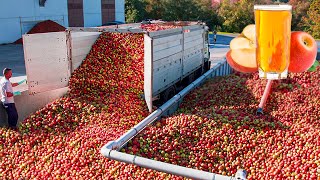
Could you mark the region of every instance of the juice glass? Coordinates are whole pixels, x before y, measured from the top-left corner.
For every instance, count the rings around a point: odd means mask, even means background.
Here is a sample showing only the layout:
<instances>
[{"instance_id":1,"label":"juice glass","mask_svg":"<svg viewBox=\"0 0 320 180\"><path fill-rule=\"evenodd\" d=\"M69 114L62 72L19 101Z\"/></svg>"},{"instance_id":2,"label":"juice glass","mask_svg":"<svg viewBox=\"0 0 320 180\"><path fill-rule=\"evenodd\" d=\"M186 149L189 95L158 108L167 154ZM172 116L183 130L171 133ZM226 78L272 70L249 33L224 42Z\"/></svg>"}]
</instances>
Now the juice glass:
<instances>
[{"instance_id":1,"label":"juice glass","mask_svg":"<svg viewBox=\"0 0 320 180\"><path fill-rule=\"evenodd\" d=\"M256 33L256 41L257 45L256 52L256 57L257 63L259 70L259 77L266 79L283 79L287 78L288 69L290 57L290 45L291 33L292 5L255 5L254 8L255 17Z\"/></svg>"}]
</instances>

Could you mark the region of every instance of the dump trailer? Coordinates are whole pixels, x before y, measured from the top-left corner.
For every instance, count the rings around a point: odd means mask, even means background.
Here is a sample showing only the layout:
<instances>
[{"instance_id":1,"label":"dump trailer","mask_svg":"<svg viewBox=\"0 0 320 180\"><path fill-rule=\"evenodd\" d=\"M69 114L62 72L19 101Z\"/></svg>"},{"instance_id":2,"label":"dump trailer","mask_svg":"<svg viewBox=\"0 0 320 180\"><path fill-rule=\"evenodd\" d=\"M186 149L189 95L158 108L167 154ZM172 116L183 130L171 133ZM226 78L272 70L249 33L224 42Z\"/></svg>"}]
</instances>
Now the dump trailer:
<instances>
[{"instance_id":1,"label":"dump trailer","mask_svg":"<svg viewBox=\"0 0 320 180\"><path fill-rule=\"evenodd\" d=\"M150 32L145 31L138 23L104 27L78 28L70 28L63 32L55 32L36 34L27 34L23 35L25 61L28 83L29 94L33 94L65 87L68 87L68 82L72 72L79 67L82 62L99 36L103 32L132 33L144 33L144 98L151 113L154 103L163 104L172 97L180 90L192 82L198 77L210 69L210 58L208 42L208 29L205 24L194 22L190 22L185 25L176 28Z\"/></svg>"}]
</instances>

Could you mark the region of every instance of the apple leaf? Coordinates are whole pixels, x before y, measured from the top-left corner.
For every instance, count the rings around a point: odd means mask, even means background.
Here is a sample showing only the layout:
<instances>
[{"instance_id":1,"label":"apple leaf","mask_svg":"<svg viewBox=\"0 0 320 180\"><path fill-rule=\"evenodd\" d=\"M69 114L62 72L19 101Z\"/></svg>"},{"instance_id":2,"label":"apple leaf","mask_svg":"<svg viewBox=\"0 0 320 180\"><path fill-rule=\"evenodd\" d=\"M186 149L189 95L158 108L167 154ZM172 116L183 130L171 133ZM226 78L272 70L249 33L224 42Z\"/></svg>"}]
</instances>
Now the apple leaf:
<instances>
[{"instance_id":1,"label":"apple leaf","mask_svg":"<svg viewBox=\"0 0 320 180\"><path fill-rule=\"evenodd\" d=\"M312 66L308 69L309 72L313 72L316 71L316 67L320 65L319 61L317 59Z\"/></svg>"}]
</instances>

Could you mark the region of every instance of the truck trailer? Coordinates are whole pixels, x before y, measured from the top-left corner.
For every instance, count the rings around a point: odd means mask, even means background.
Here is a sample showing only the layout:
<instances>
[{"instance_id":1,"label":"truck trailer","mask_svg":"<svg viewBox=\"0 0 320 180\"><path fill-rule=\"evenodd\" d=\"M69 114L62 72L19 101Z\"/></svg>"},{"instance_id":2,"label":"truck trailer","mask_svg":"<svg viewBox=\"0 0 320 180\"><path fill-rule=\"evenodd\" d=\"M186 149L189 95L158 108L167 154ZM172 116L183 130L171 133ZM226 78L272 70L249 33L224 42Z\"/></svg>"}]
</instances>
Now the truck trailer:
<instances>
[{"instance_id":1,"label":"truck trailer","mask_svg":"<svg viewBox=\"0 0 320 180\"><path fill-rule=\"evenodd\" d=\"M55 32L23 35L24 52L29 95L66 87L73 71L78 68L89 52L92 46L102 32L129 33L140 33L144 34L144 92L143 96L151 113L154 105L160 105L164 103L176 94L180 90L188 85L210 68L210 59L208 36L208 29L205 24L196 22L189 22L172 29L149 32L143 29L139 23L111 26L84 28L70 28L62 32Z\"/></svg>"}]
</instances>

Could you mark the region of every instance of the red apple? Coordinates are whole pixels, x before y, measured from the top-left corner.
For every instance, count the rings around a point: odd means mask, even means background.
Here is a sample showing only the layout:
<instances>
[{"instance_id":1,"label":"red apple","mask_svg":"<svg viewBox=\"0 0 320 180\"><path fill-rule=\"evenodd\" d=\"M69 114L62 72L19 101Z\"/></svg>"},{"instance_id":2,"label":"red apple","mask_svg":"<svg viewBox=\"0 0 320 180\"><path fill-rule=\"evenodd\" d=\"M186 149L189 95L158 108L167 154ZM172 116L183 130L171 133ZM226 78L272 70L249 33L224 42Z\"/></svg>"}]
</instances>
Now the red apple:
<instances>
[{"instance_id":1,"label":"red apple","mask_svg":"<svg viewBox=\"0 0 320 180\"><path fill-rule=\"evenodd\" d=\"M299 31L295 31L297 32L292 32L291 37L290 61L289 68L288 67L289 72L300 73L305 71L309 69L313 64L316 58L317 52L317 44L314 38L309 34L305 32Z\"/></svg>"}]
</instances>

